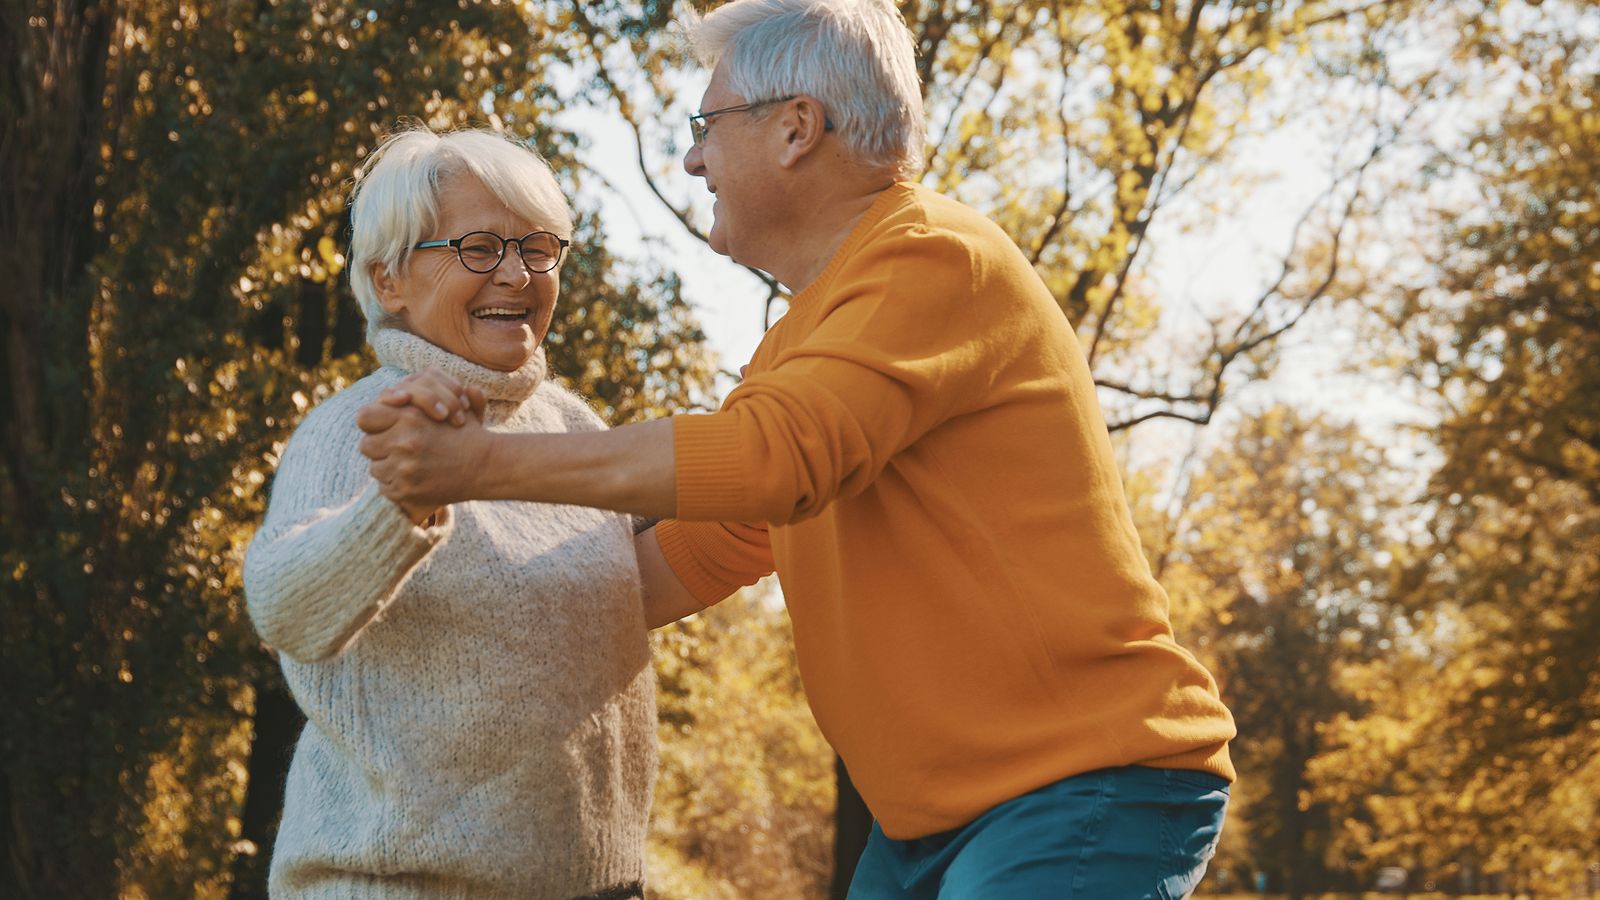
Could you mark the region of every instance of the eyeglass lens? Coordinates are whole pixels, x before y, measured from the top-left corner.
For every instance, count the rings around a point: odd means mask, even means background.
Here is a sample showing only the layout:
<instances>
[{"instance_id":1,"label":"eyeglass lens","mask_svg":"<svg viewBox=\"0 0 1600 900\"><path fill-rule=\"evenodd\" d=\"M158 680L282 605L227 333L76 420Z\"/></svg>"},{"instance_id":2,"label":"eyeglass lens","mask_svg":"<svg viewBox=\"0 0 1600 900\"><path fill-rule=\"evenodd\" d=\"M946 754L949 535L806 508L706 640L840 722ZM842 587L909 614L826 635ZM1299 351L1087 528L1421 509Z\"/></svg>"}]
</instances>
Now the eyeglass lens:
<instances>
[{"instance_id":1,"label":"eyeglass lens","mask_svg":"<svg viewBox=\"0 0 1600 900\"><path fill-rule=\"evenodd\" d=\"M535 232L518 239L503 239L498 235L486 232L472 232L461 239L458 250L461 261L471 271L482 274L493 271L500 263L507 244L515 244L525 265L533 272L542 273L554 268L561 254L559 239L547 232Z\"/></svg>"}]
</instances>

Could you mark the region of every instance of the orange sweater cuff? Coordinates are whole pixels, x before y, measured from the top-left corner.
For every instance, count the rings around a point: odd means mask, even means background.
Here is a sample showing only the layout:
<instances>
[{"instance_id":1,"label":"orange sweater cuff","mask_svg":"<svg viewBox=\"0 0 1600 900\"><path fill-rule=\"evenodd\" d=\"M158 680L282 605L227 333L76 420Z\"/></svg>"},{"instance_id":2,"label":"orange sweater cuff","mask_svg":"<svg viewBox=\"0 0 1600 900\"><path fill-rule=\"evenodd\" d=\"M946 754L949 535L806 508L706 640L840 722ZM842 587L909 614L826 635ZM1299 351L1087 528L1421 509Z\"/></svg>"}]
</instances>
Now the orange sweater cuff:
<instances>
[{"instance_id":1,"label":"orange sweater cuff","mask_svg":"<svg viewBox=\"0 0 1600 900\"><path fill-rule=\"evenodd\" d=\"M726 582L712 574L704 564L685 523L674 520L660 522L655 528L657 540L665 560L684 587L704 606L710 606L727 597L740 587L738 583Z\"/></svg>"},{"instance_id":2,"label":"orange sweater cuff","mask_svg":"<svg viewBox=\"0 0 1600 900\"><path fill-rule=\"evenodd\" d=\"M747 517L747 499L739 464L739 421L733 412L680 416L674 419L674 442L677 518L694 521L740 520Z\"/></svg>"}]
</instances>

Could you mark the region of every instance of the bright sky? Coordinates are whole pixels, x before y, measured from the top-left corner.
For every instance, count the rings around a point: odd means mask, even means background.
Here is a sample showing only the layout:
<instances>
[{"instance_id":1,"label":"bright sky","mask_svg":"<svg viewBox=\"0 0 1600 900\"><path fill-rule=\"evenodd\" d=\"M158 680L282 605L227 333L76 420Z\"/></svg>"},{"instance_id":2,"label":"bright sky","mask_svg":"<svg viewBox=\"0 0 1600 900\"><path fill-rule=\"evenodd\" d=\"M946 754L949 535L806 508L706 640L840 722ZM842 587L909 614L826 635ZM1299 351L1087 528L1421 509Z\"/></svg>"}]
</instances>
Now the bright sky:
<instances>
[{"instance_id":1,"label":"bright sky","mask_svg":"<svg viewBox=\"0 0 1600 900\"><path fill-rule=\"evenodd\" d=\"M1162 210L1150 235L1142 276L1152 281L1164 311L1158 346L1192 347L1206 318L1227 310L1245 310L1275 277L1288 250L1295 222L1327 187L1336 168L1346 168L1365 147L1346 122L1329 121L1323 97L1308 98L1287 87L1262 102L1284 104L1295 116L1290 125L1240 142L1234 161L1208 186L1203 178L1188 190L1210 194L1193 203L1185 198ZM588 202L600 206L609 248L620 255L670 260L724 370L735 370L747 360L761 339L765 286L745 270L690 236L647 188L634 153L634 137L629 127L611 110L571 109L563 114L560 125L588 138L587 165L608 184L590 182ZM1271 381L1235 392L1219 417L1223 420L1281 401L1307 412L1323 411L1391 431L1394 423L1417 419L1420 412L1395 393L1393 379L1349 373L1346 365L1359 338L1346 317L1330 312L1310 316L1284 340L1282 362ZM674 166L656 179L667 196L694 202L698 222L709 223L709 197L700 181ZM1184 424L1158 422L1136 429L1134 444L1166 448L1188 445L1192 430ZM1310 225L1301 235L1302 246L1318 236ZM683 96L697 98L701 84L692 84ZM1384 252L1379 234L1367 253ZM1355 107L1361 98L1345 98Z\"/></svg>"},{"instance_id":2,"label":"bright sky","mask_svg":"<svg viewBox=\"0 0 1600 900\"><path fill-rule=\"evenodd\" d=\"M618 255L672 259L672 268L682 276L686 297L697 311L701 325L725 368L735 369L750 357L762 336L762 304L768 293L764 284L740 266L710 250L704 243L690 235L647 187L634 151L634 136L629 126L614 111L591 109L571 109L563 113L562 126L588 138L587 165L614 188L593 190L589 199L599 204L609 248ZM692 199L699 214L709 221L710 196L698 180L679 168L658 181L671 197Z\"/></svg>"}]
</instances>

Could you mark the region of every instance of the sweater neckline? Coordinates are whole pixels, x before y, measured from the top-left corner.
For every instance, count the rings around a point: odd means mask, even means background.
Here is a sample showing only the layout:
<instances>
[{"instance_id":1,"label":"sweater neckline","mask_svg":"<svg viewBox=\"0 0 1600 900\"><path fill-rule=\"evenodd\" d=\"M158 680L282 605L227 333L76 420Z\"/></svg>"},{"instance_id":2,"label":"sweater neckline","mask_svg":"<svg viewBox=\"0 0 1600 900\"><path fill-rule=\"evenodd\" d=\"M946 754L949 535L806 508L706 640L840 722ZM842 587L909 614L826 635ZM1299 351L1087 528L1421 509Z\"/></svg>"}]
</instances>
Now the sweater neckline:
<instances>
[{"instance_id":1,"label":"sweater neckline","mask_svg":"<svg viewBox=\"0 0 1600 900\"><path fill-rule=\"evenodd\" d=\"M892 205L903 200L915 191L916 185L910 182L898 181L882 191L854 227L844 242L833 255L826 267L811 283L791 298L789 305L791 310L799 308L816 296L824 295L836 274L870 232L884 217Z\"/></svg>"},{"instance_id":2,"label":"sweater neckline","mask_svg":"<svg viewBox=\"0 0 1600 900\"><path fill-rule=\"evenodd\" d=\"M480 388L488 400L521 402L532 396L547 377L546 353L543 346L538 347L525 363L516 370L505 372L489 368L472 362L411 333L393 327L380 329L371 339L371 345L380 364L413 373L429 367L435 367L465 385Z\"/></svg>"}]
</instances>

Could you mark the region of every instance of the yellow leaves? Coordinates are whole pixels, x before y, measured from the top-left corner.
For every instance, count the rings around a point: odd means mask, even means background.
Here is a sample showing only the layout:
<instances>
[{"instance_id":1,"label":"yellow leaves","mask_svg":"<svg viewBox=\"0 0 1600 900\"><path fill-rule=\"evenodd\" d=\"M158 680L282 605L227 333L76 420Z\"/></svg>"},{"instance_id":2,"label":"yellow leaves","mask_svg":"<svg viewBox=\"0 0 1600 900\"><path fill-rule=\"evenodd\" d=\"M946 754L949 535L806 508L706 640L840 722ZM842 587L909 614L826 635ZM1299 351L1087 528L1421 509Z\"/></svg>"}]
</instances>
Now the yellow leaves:
<instances>
[{"instance_id":1,"label":"yellow leaves","mask_svg":"<svg viewBox=\"0 0 1600 900\"><path fill-rule=\"evenodd\" d=\"M1119 174L1117 178L1117 184L1120 195L1126 198L1131 198L1141 193L1147 186L1137 171L1127 170Z\"/></svg>"},{"instance_id":2,"label":"yellow leaves","mask_svg":"<svg viewBox=\"0 0 1600 900\"><path fill-rule=\"evenodd\" d=\"M343 269L345 262L345 257L337 251L337 245L331 237L324 235L317 240L317 251L326 268L327 277L337 276Z\"/></svg>"},{"instance_id":3,"label":"yellow leaves","mask_svg":"<svg viewBox=\"0 0 1600 900\"><path fill-rule=\"evenodd\" d=\"M1164 98L1160 92L1150 91L1145 91L1140 102L1140 106L1143 112L1148 116L1153 116L1160 112L1163 106Z\"/></svg>"},{"instance_id":4,"label":"yellow leaves","mask_svg":"<svg viewBox=\"0 0 1600 900\"><path fill-rule=\"evenodd\" d=\"M812 861L823 858L833 798L832 754L811 719L794 666L786 616L770 595L747 591L655 635L662 764L653 814L652 856L663 859L663 882L653 885L666 898L772 896L806 893L805 884L820 890L828 874Z\"/></svg>"}]
</instances>

